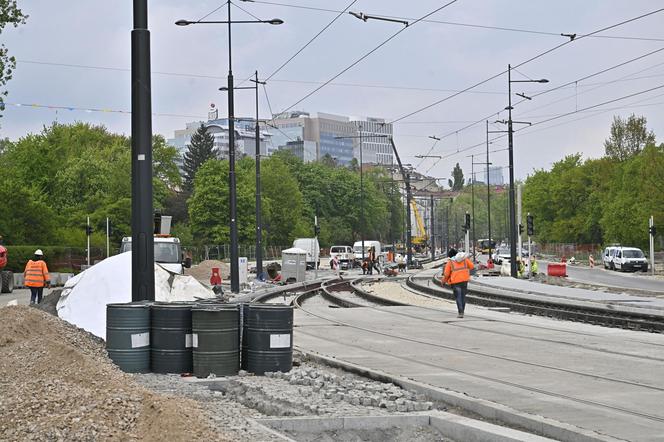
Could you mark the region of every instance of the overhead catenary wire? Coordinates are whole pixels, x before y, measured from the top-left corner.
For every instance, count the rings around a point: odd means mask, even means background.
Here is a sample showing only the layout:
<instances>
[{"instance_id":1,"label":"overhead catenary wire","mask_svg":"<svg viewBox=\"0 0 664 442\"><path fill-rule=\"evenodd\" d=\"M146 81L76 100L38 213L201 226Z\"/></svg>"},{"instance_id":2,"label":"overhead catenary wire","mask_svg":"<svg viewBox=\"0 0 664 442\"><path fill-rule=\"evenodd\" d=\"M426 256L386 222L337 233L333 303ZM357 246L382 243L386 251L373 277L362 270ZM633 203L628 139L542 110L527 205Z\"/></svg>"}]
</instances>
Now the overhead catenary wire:
<instances>
[{"instance_id":1,"label":"overhead catenary wire","mask_svg":"<svg viewBox=\"0 0 664 442\"><path fill-rule=\"evenodd\" d=\"M560 38L561 32L551 32L520 28L495 26L458 22L445 21L432 19L425 19L421 22L472 28L533 34L551 36ZM301 5L297 5L279 2L252 0L255 3L287 7L298 9L330 13L339 13L339 10ZM592 35L593 38L619 39L624 40L647 41L657 41L664 42L664 38L639 37L629 36L599 35ZM401 16L374 14L378 17L410 21L416 18ZM577 38L590 35L581 34L576 37Z\"/></svg>"},{"instance_id":2,"label":"overhead catenary wire","mask_svg":"<svg viewBox=\"0 0 664 442\"><path fill-rule=\"evenodd\" d=\"M294 103L283 110L282 112L286 112L296 106L322 89L334 80L358 64L406 30L411 28L423 19L428 17L444 9L457 2L459 0L452 0L442 6L426 14L406 27L400 29L378 45L366 53L335 75Z\"/></svg>"},{"instance_id":3,"label":"overhead catenary wire","mask_svg":"<svg viewBox=\"0 0 664 442\"><path fill-rule=\"evenodd\" d=\"M664 7L656 10L628 19L612 25L603 27L592 32L578 37L573 40L569 40L537 54L511 67L516 69L540 58L556 50L569 44L591 36L644 18L658 13L664 11ZM429 109L438 105L461 94L484 84L507 73L507 69L500 72L488 78L478 82L458 92L411 112L389 122L393 124Z\"/></svg>"},{"instance_id":4,"label":"overhead catenary wire","mask_svg":"<svg viewBox=\"0 0 664 442\"><path fill-rule=\"evenodd\" d=\"M606 101L592 105L576 110L560 114L531 124L531 125L515 130L514 133L521 132L525 130L530 130L530 128L552 121L572 115L584 112L619 101L627 99L664 88L664 84L629 94ZM434 165L438 164L441 161L449 158L461 153L469 151L478 147L482 147L486 146L486 140L459 149L446 155L442 155L440 159L436 160ZM508 135L505 133L489 139L489 143L505 138ZM606 109L601 109L604 111L609 111ZM651 99L657 97L649 97Z\"/></svg>"},{"instance_id":5,"label":"overhead catenary wire","mask_svg":"<svg viewBox=\"0 0 664 442\"><path fill-rule=\"evenodd\" d=\"M553 92L585 80L605 73L618 68L664 51L664 48L660 48L622 62L576 79L553 88L548 89L532 95L532 98ZM502 109L475 121L459 129L437 136L442 140L471 128L489 119L499 115ZM527 100L522 99L514 104L515 106ZM433 151L430 149L427 153L427 155Z\"/></svg>"},{"instance_id":6,"label":"overhead catenary wire","mask_svg":"<svg viewBox=\"0 0 664 442\"><path fill-rule=\"evenodd\" d=\"M347 12L349 8L353 6L358 0L353 0L341 11L339 11L338 15L331 21L326 25L298 50L267 77L265 81L269 80L280 71L303 51L311 44L322 34L336 22L341 16Z\"/></svg>"}]
</instances>

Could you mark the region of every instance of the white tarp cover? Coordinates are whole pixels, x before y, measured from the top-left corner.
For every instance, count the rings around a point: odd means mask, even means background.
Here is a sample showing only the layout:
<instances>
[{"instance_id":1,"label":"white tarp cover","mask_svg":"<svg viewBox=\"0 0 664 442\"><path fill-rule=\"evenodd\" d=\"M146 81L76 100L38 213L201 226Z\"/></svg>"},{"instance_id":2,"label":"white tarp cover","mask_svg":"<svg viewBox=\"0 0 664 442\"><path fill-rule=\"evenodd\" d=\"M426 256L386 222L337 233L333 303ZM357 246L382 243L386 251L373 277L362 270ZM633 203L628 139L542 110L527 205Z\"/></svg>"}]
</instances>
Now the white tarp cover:
<instances>
[{"instance_id":1,"label":"white tarp cover","mask_svg":"<svg viewBox=\"0 0 664 442\"><path fill-rule=\"evenodd\" d=\"M105 340L106 326L106 305L110 303L124 303L132 301L131 279L132 277L131 252L126 252L121 254L108 258L68 280L64 287L61 297L56 308L59 317ZM185 301L192 301L198 299L214 298L215 294L192 277L170 273L158 264L155 264L155 300L164 302Z\"/></svg>"}]
</instances>

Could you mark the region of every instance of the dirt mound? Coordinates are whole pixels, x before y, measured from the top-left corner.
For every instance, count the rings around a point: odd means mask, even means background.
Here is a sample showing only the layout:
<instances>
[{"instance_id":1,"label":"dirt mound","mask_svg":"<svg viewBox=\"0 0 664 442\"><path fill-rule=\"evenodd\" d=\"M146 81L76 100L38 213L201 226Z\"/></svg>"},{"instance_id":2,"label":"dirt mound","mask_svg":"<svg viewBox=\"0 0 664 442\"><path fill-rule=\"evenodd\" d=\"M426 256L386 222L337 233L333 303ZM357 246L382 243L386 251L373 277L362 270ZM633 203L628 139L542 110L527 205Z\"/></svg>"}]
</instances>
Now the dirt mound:
<instances>
[{"instance_id":1,"label":"dirt mound","mask_svg":"<svg viewBox=\"0 0 664 442\"><path fill-rule=\"evenodd\" d=\"M0 440L110 440L226 440L212 429L210 418L192 401L155 394L138 385L131 376L121 372L107 357L103 342L93 339L90 335L43 311L23 306L0 308L0 417Z\"/></svg>"},{"instance_id":2,"label":"dirt mound","mask_svg":"<svg viewBox=\"0 0 664 442\"><path fill-rule=\"evenodd\" d=\"M208 287L213 268L219 268L221 276L224 281L230 279L230 267L228 263L216 260L205 260L199 264L191 267L190 269L185 269L185 275L190 275L200 282L206 284Z\"/></svg>"}]
</instances>

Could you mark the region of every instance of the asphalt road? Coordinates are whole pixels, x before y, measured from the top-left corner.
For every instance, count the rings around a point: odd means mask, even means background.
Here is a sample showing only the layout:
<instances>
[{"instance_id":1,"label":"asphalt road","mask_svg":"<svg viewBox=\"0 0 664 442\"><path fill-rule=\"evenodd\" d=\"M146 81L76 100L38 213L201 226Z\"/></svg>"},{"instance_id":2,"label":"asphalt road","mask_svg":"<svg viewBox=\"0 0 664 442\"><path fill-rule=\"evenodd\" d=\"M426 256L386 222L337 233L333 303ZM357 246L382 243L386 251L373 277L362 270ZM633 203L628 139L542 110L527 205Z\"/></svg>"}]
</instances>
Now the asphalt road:
<instances>
[{"instance_id":1,"label":"asphalt road","mask_svg":"<svg viewBox=\"0 0 664 442\"><path fill-rule=\"evenodd\" d=\"M570 280L592 284L621 288L645 290L662 293L664 294L664 279L654 277L649 274L645 274L641 272L629 273L602 269L601 265L592 269L582 266L573 266L567 265L567 273ZM546 262L540 262L540 271L546 271Z\"/></svg>"},{"instance_id":2,"label":"asphalt road","mask_svg":"<svg viewBox=\"0 0 664 442\"><path fill-rule=\"evenodd\" d=\"M15 300L17 301L19 305L29 305L30 297L30 289L14 289L12 293L8 294L0 294L0 307L6 306L8 302ZM49 294L51 289L44 289L44 297Z\"/></svg>"}]
</instances>

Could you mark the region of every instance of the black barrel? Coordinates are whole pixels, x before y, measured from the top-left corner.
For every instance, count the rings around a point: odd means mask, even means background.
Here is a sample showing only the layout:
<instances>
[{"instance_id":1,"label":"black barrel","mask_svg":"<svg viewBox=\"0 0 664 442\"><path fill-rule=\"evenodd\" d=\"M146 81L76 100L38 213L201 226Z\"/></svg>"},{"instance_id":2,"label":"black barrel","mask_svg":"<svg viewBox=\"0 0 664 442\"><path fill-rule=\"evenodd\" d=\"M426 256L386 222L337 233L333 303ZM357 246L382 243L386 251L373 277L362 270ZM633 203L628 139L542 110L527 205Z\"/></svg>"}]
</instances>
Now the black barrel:
<instances>
[{"instance_id":1,"label":"black barrel","mask_svg":"<svg viewBox=\"0 0 664 442\"><path fill-rule=\"evenodd\" d=\"M154 373L192 373L192 317L191 312L192 304L186 303L163 304L157 303L151 306L151 332L150 336L151 352L151 368Z\"/></svg>"},{"instance_id":2,"label":"black barrel","mask_svg":"<svg viewBox=\"0 0 664 442\"><path fill-rule=\"evenodd\" d=\"M260 376L266 372L289 372L292 367L292 353L293 307L284 305L248 304L243 306L243 322L244 320L242 343L242 367L246 370Z\"/></svg>"},{"instance_id":3,"label":"black barrel","mask_svg":"<svg viewBox=\"0 0 664 442\"><path fill-rule=\"evenodd\" d=\"M122 371L132 373L145 373L150 371L150 309L148 304L142 303L129 303L125 304L108 304L106 314L106 348L110 358Z\"/></svg>"},{"instance_id":4,"label":"black barrel","mask_svg":"<svg viewBox=\"0 0 664 442\"><path fill-rule=\"evenodd\" d=\"M206 377L212 374L219 376L235 375L239 372L240 360L240 327L239 306L235 305L216 306L206 305L200 305L192 309L193 374L198 377Z\"/></svg>"}]
</instances>

